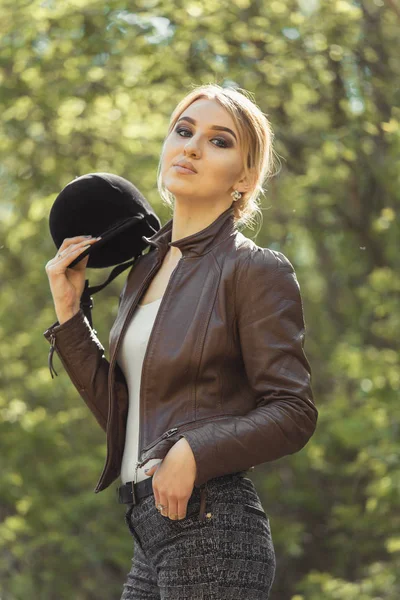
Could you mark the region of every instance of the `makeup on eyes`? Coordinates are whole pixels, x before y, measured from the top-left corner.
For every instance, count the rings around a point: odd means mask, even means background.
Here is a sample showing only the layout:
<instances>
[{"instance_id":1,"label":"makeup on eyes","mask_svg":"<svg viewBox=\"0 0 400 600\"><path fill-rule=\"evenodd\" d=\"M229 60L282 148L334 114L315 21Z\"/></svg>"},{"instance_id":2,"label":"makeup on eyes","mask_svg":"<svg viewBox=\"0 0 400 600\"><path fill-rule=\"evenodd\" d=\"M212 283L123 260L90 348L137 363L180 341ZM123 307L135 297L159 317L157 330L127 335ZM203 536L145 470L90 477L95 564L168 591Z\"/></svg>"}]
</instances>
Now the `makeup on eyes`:
<instances>
[{"instance_id":1,"label":"makeup on eyes","mask_svg":"<svg viewBox=\"0 0 400 600\"><path fill-rule=\"evenodd\" d=\"M211 128L209 129L214 130L225 131L232 135L232 136L237 142L237 137L234 131L227 127L223 126L215 125L213 125L209 127ZM178 119L176 123L177 125L181 120L187 121L193 125L197 125L197 121L191 117L187 116L183 116Z\"/></svg>"},{"instance_id":2,"label":"makeup on eyes","mask_svg":"<svg viewBox=\"0 0 400 600\"><path fill-rule=\"evenodd\" d=\"M233 146L233 143L229 140L224 137L215 137L211 138L214 139L224 143L226 145L224 146L217 145L217 147L224 148L228 148ZM186 128L187 127L177 126L174 131L179 135L181 131L192 133L190 129ZM179 136L181 137L186 137L184 136Z\"/></svg>"}]
</instances>

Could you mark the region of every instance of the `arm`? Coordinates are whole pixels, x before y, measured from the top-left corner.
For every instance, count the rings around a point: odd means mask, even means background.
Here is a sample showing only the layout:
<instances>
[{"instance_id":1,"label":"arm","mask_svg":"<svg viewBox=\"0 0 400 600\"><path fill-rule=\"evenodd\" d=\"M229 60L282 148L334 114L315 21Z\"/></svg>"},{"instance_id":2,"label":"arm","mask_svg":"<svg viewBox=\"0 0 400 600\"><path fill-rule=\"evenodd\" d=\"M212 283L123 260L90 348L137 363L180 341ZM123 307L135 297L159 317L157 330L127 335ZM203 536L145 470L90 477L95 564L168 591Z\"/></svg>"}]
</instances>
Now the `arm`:
<instances>
[{"instance_id":1,"label":"arm","mask_svg":"<svg viewBox=\"0 0 400 600\"><path fill-rule=\"evenodd\" d=\"M53 346L70 378L80 395L94 415L97 421L104 431L106 431L108 414L108 381L109 363L104 354L104 348L96 336L81 308L76 314L60 325L58 321L46 330L43 335ZM116 369L116 381L120 380L127 396L127 387L121 371Z\"/></svg>"},{"instance_id":2,"label":"arm","mask_svg":"<svg viewBox=\"0 0 400 600\"><path fill-rule=\"evenodd\" d=\"M250 385L254 391L256 407L244 416L230 417L206 424L183 434L193 451L197 467L196 486L200 486L211 478L235 472L248 470L252 466L275 460L298 451L303 448L315 431L318 413L314 404L311 386L311 370L304 351L305 327L299 285L292 265L282 253L273 253L268 249L258 248L240 268L236 295L237 307L237 320L243 363Z\"/></svg>"},{"instance_id":3,"label":"arm","mask_svg":"<svg viewBox=\"0 0 400 600\"><path fill-rule=\"evenodd\" d=\"M105 357L103 348L82 309L82 302L85 306L88 299L88 279L85 283L85 274L89 256L84 257L73 267L69 266L81 253L100 239L82 235L64 239L55 257L47 262L45 268L48 278L58 320L44 332L44 336L51 344L49 352L49 367L52 378L54 369L52 363L54 351L58 354L72 382L104 431L107 431L107 425L109 410L108 385L109 363ZM115 383L119 385L122 405L126 408L128 401L127 385L121 370L116 368ZM120 303L127 284L127 280L119 298Z\"/></svg>"}]
</instances>

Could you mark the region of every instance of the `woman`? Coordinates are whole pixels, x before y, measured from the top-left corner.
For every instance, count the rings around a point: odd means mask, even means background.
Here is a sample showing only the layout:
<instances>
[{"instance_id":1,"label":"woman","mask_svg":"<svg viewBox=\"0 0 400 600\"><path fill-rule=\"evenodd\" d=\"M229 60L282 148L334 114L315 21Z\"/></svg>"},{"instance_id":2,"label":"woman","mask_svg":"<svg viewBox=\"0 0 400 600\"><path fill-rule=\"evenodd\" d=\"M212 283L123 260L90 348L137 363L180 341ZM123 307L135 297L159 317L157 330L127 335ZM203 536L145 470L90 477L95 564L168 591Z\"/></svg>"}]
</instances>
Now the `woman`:
<instances>
[{"instance_id":1,"label":"woman","mask_svg":"<svg viewBox=\"0 0 400 600\"><path fill-rule=\"evenodd\" d=\"M245 94L213 84L194 88L175 108L161 154L158 176L159 192L166 203L173 206L173 218L147 240L151 250L136 260L122 290L117 318L110 332L110 360L105 359L104 350L78 305L84 285L87 257L70 270L67 265L95 239L73 238L65 240L56 256L46 266L58 321L43 334L53 344L75 386L107 434L107 459L95 492L104 490L120 475L119 500L128 504L125 519L135 541L135 552L120 600L172 598L178 600L241 598L265 600L270 594L276 563L269 521L252 481L244 475L254 466L299 451L314 433L318 414L313 401L310 366L303 350L305 330L299 286L291 262L280 252L260 247L237 231L237 223L249 223L258 208L256 201L272 163L272 132L267 118Z\"/></svg>"}]
</instances>

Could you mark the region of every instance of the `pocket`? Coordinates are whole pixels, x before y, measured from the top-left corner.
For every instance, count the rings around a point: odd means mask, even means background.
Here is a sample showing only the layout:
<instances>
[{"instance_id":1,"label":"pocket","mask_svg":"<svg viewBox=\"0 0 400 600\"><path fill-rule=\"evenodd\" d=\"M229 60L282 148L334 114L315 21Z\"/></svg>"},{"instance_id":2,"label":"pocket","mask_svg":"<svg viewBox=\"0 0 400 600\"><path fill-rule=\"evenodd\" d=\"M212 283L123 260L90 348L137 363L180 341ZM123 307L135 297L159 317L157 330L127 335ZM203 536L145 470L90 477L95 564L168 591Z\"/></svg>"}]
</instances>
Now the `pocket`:
<instances>
[{"instance_id":1,"label":"pocket","mask_svg":"<svg viewBox=\"0 0 400 600\"><path fill-rule=\"evenodd\" d=\"M198 516L200 508L200 504L199 503L187 507L187 510L185 518L196 516Z\"/></svg>"},{"instance_id":2,"label":"pocket","mask_svg":"<svg viewBox=\"0 0 400 600\"><path fill-rule=\"evenodd\" d=\"M251 513L255 514L264 518L269 521L269 518L263 509L246 503L243 506L244 512Z\"/></svg>"},{"instance_id":3,"label":"pocket","mask_svg":"<svg viewBox=\"0 0 400 600\"><path fill-rule=\"evenodd\" d=\"M185 527L189 525L193 525L194 522L198 521L199 514L200 508L200 502L198 501L188 503L185 517L181 519L168 519L171 523L175 524L179 527Z\"/></svg>"},{"instance_id":4,"label":"pocket","mask_svg":"<svg viewBox=\"0 0 400 600\"><path fill-rule=\"evenodd\" d=\"M198 502L197 506L196 504L187 507L187 511L185 516L183 519L179 519L171 520L176 523L183 524L194 518L198 518L200 508L200 504Z\"/></svg>"},{"instance_id":5,"label":"pocket","mask_svg":"<svg viewBox=\"0 0 400 600\"><path fill-rule=\"evenodd\" d=\"M134 505L130 505L127 509L124 516L124 520L131 534L135 541L136 542L140 545L140 540L132 524L132 512Z\"/></svg>"}]
</instances>

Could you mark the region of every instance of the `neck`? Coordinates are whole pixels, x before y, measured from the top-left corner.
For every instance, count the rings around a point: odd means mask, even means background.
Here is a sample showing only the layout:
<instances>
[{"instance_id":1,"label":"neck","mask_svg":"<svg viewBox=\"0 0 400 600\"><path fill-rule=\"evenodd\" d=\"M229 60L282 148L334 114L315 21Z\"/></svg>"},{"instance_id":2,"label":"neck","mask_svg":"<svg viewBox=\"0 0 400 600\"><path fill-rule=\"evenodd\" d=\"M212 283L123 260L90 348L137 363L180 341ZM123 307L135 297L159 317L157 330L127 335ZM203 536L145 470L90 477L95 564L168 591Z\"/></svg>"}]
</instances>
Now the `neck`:
<instances>
[{"instance_id":1,"label":"neck","mask_svg":"<svg viewBox=\"0 0 400 600\"><path fill-rule=\"evenodd\" d=\"M218 203L212 205L198 204L200 205L189 204L183 204L176 201L175 204L172 223L172 230L171 241L173 242L198 232L205 228L217 219L219 215L228 209L230 205ZM182 255L181 250L176 247L170 247L169 254L171 260L178 260Z\"/></svg>"}]
</instances>

